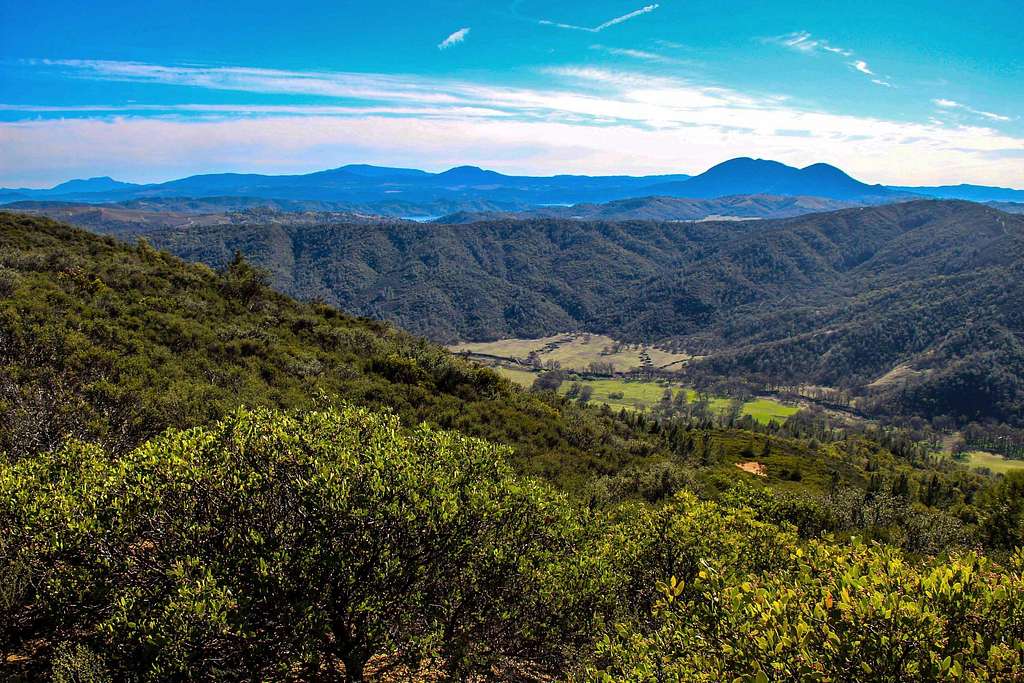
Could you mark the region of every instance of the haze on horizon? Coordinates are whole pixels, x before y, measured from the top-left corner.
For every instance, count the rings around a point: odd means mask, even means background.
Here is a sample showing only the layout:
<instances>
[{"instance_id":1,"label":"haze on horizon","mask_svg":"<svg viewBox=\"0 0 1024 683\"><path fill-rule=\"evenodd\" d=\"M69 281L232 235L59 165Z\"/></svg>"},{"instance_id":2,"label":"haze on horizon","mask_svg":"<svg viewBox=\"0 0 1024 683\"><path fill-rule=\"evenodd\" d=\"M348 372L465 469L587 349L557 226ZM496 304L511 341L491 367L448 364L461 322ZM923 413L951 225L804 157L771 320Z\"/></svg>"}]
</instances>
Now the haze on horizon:
<instances>
[{"instance_id":1,"label":"haze on horizon","mask_svg":"<svg viewBox=\"0 0 1024 683\"><path fill-rule=\"evenodd\" d=\"M0 0L0 187L47 187L71 178L107 175L130 182L156 182L208 172L304 173L358 162L438 171L466 164L522 175L698 173L728 158L746 156L772 159L797 166L829 162L865 182L904 185L972 183L1024 188L1024 58L1019 47L1019 5L1011 1L875 3L772 4L607 0L558 4L519 0L483 7L468 1L394 2L391 6L319 1L297 8L259 0L239 9L169 0L26 3Z\"/></svg>"}]
</instances>

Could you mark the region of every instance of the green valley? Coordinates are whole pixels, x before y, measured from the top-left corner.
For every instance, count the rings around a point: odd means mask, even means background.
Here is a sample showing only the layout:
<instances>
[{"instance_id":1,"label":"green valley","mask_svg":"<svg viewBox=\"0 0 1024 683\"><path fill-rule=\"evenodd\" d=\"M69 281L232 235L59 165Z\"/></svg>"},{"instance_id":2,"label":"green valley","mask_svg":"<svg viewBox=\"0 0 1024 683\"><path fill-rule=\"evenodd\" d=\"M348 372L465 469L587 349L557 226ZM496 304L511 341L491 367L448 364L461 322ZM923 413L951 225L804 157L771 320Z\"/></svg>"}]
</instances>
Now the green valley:
<instances>
[{"instance_id":1,"label":"green valley","mask_svg":"<svg viewBox=\"0 0 1024 683\"><path fill-rule=\"evenodd\" d=\"M1008 459L1002 456L982 451L972 451L967 454L966 462L973 468L983 468L992 472L1003 474L1016 471L1024 470L1024 460L1016 460Z\"/></svg>"}]
</instances>

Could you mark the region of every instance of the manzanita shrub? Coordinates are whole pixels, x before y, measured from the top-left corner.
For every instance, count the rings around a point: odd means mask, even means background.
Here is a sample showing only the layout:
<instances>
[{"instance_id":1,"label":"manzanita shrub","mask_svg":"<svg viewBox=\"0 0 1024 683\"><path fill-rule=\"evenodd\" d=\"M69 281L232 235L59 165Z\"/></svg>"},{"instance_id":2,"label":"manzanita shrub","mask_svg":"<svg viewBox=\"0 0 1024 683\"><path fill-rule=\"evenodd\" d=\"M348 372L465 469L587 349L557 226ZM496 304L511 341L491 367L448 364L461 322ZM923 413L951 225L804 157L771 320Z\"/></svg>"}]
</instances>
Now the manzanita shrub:
<instances>
[{"instance_id":1,"label":"manzanita shrub","mask_svg":"<svg viewBox=\"0 0 1024 683\"><path fill-rule=\"evenodd\" d=\"M424 680L749 681L1024 681L1024 552L1017 550L1002 565L976 554L912 561L889 545L801 538L795 527L766 520L751 492L716 504L683 492L659 506L636 502L595 510L507 467L505 448L426 426L406 429L395 416L346 406L305 412L239 410L208 427L169 432L124 455L79 442L31 457L0 461L0 675L61 681L163 680L394 680L397 675Z\"/></svg>"},{"instance_id":2,"label":"manzanita shrub","mask_svg":"<svg viewBox=\"0 0 1024 683\"><path fill-rule=\"evenodd\" d=\"M169 433L116 460L95 447L79 445L0 467L0 565L4 580L4 650L13 652L35 637L81 639L104 660L117 679L133 676L151 680L253 680L365 678L369 661L377 656L376 670L429 663L453 677L488 668L501 657L528 657L539 665L559 667L566 642L555 634L577 631L550 568L576 552L579 519L564 497L545 486L515 477L504 463L504 450L480 441L424 427L405 432L394 416L346 408L292 415L269 411L239 411L211 427Z\"/></svg>"},{"instance_id":3,"label":"manzanita shrub","mask_svg":"<svg viewBox=\"0 0 1024 683\"><path fill-rule=\"evenodd\" d=\"M1024 552L1017 550L1004 568L982 556L971 554L914 566L892 547L856 542L839 544L826 540L797 544L792 529L777 528L774 542L761 533L761 525L749 521L750 511L701 503L684 494L654 515L664 521L647 532L619 536L624 545L671 548L676 565L656 582L659 596L648 612L613 623L597 641L595 658L580 679L594 681L941 681L946 680L1001 681L1024 680ZM701 519L700 524L682 534L691 546L709 550L680 565L680 538L673 532Z\"/></svg>"}]
</instances>

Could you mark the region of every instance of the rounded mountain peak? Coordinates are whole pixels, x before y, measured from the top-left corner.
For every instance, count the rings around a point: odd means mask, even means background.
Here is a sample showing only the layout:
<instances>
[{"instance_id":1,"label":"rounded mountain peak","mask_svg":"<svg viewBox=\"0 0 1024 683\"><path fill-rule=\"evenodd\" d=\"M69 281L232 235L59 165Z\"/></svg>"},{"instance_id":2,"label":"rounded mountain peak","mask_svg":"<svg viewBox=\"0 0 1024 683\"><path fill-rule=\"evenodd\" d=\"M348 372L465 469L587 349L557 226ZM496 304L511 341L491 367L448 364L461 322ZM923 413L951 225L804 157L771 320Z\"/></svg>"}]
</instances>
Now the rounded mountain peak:
<instances>
[{"instance_id":1,"label":"rounded mountain peak","mask_svg":"<svg viewBox=\"0 0 1024 683\"><path fill-rule=\"evenodd\" d=\"M436 177L447 180L473 181L486 180L491 180L502 177L502 174L475 166L465 165L452 168L439 174Z\"/></svg>"}]
</instances>

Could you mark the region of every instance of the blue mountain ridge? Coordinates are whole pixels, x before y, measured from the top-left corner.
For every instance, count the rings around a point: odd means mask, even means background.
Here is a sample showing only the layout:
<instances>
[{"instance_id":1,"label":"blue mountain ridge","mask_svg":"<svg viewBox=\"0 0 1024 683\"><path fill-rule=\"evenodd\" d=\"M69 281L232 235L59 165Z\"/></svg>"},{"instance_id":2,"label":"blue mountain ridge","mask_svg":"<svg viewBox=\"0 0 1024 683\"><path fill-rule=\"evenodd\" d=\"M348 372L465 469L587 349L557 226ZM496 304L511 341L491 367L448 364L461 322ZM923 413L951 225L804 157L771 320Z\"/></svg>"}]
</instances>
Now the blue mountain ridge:
<instances>
[{"instance_id":1,"label":"blue mountain ridge","mask_svg":"<svg viewBox=\"0 0 1024 683\"><path fill-rule=\"evenodd\" d=\"M387 201L418 202L455 201L487 201L514 206L600 202L650 196L705 199L743 195L802 196L868 203L877 203L922 196L987 201L1024 201L1024 190L968 185L925 187L868 185L855 179L837 167L820 162L800 169L775 161L745 157L725 161L696 176L681 174L642 176L557 175L546 177L508 175L474 166L459 166L436 174L416 169L354 164L301 175L271 175L247 173L221 173L197 175L165 182L142 185L117 181L108 176L71 180L48 189L0 189L0 203L38 199L96 203L152 198L185 197L199 198L235 196L267 199L314 200L359 203Z\"/></svg>"}]
</instances>

